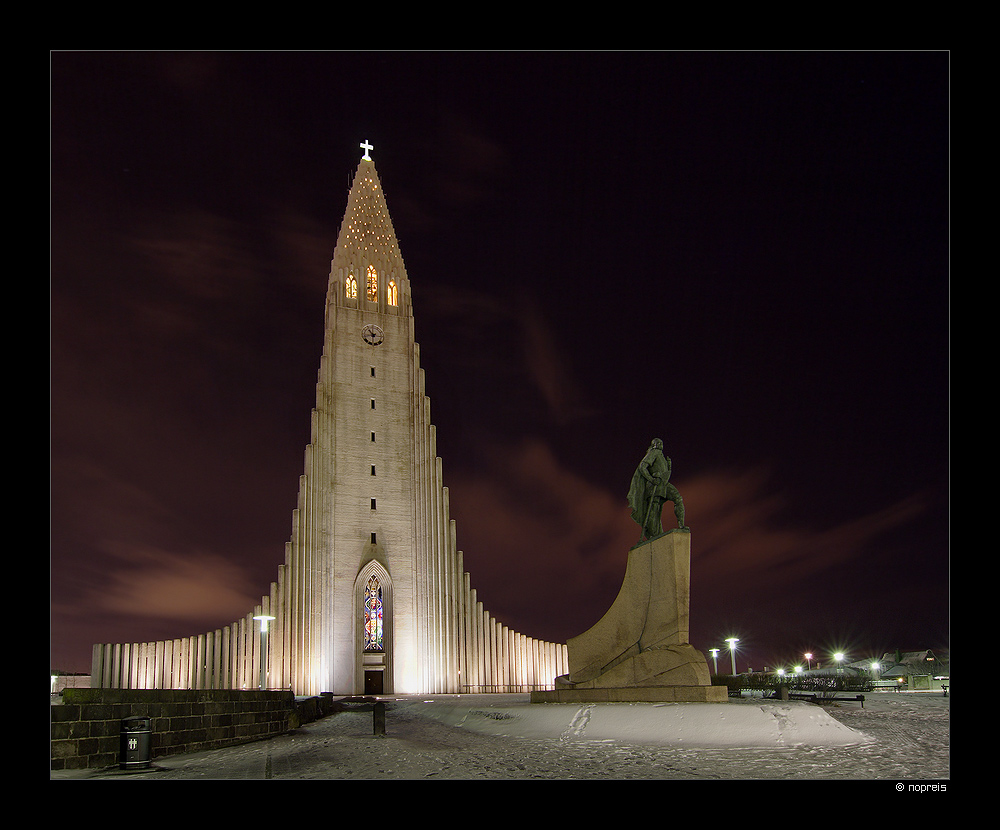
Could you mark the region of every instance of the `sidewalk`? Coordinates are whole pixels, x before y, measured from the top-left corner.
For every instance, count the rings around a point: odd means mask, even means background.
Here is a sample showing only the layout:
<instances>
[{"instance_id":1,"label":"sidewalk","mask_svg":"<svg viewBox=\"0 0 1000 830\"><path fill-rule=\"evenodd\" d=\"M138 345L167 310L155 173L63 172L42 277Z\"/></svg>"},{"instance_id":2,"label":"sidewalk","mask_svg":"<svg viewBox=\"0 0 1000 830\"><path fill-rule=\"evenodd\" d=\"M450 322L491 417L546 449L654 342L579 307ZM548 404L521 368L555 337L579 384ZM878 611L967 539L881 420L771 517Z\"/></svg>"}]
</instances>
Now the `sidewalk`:
<instances>
[{"instance_id":1,"label":"sidewalk","mask_svg":"<svg viewBox=\"0 0 1000 830\"><path fill-rule=\"evenodd\" d=\"M727 706L730 719L741 713L736 707L766 707L777 719L790 717L857 733L857 742L850 745L799 745L699 747L693 741L667 744L652 737L639 740L591 739L586 734L587 707L570 707L559 714L575 727L547 734L537 726L537 708L558 704L530 704L516 696L474 698L451 696L404 699L386 698L386 735L375 736L371 708L361 706L321 719L284 736L252 744L157 759L142 773L113 770L57 772L51 779L176 780L293 780L334 779L483 780L487 779L746 780L865 780L908 781L947 780L950 776L950 697L937 693L876 693L868 696L863 709L856 702L820 706L805 702L733 701L727 704L686 704L690 706ZM531 722L536 719L530 733L518 734L518 724ZM506 730L507 734L487 734L486 728ZM674 717L684 713L676 709L662 713ZM459 718L463 711L478 718Z\"/></svg>"}]
</instances>

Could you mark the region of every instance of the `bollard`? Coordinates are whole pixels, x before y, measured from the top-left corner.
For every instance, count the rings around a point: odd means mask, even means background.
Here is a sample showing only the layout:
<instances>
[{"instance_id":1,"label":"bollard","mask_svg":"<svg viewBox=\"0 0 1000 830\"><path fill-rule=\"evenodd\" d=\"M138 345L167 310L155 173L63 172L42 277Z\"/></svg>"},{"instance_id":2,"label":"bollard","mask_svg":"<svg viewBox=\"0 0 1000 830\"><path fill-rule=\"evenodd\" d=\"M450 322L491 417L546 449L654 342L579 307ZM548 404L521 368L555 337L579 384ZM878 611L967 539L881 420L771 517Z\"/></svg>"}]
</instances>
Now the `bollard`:
<instances>
[{"instance_id":1,"label":"bollard","mask_svg":"<svg viewBox=\"0 0 1000 830\"><path fill-rule=\"evenodd\" d=\"M120 756L120 769L134 770L147 768L150 764L150 740L151 732L150 725L151 721L149 717L134 716L122 720Z\"/></svg>"},{"instance_id":2,"label":"bollard","mask_svg":"<svg viewBox=\"0 0 1000 830\"><path fill-rule=\"evenodd\" d=\"M374 736L385 736L385 704L381 702L376 702L373 707L373 722Z\"/></svg>"}]
</instances>

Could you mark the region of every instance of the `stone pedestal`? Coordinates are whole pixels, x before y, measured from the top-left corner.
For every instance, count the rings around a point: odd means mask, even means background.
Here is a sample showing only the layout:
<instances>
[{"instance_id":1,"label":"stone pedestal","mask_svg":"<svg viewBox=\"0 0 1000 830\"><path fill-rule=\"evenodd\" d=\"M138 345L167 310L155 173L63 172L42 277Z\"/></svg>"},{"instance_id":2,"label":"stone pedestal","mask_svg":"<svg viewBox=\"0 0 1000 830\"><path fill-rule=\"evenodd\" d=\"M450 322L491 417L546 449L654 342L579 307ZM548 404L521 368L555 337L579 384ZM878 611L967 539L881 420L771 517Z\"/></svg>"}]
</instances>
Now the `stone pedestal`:
<instances>
[{"instance_id":1,"label":"stone pedestal","mask_svg":"<svg viewBox=\"0 0 1000 830\"><path fill-rule=\"evenodd\" d=\"M622 702L626 701L723 702L727 701L727 688L712 686L706 658L689 644L690 554L691 535L689 531L675 530L636 546L629 553L625 577L617 598L599 622L586 632L569 640L567 645L569 673L556 679L554 691L532 692L532 702Z\"/></svg>"}]
</instances>

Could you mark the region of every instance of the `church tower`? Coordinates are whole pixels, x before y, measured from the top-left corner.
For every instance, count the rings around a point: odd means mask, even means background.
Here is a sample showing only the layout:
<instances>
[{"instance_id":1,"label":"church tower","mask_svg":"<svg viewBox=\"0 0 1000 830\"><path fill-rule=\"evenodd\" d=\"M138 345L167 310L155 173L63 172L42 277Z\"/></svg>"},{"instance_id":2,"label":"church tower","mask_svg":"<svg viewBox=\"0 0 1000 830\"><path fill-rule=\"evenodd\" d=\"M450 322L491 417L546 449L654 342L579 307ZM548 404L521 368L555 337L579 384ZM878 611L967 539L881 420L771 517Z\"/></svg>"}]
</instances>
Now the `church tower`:
<instances>
[{"instance_id":1,"label":"church tower","mask_svg":"<svg viewBox=\"0 0 1000 830\"><path fill-rule=\"evenodd\" d=\"M566 645L540 641L510 630L485 610L464 569L436 443L415 334L410 285L369 144L365 141L331 263L326 300L324 345L319 367L311 428L285 559L268 595L243 619L215 632L156 643L98 644L94 649L92 686L126 688L290 688L298 695L406 693L520 692L552 688L556 676L566 673Z\"/></svg>"},{"instance_id":2,"label":"church tower","mask_svg":"<svg viewBox=\"0 0 1000 830\"><path fill-rule=\"evenodd\" d=\"M427 685L421 654L436 635L427 565L437 553L438 535L447 532L428 497L437 474L414 326L409 282L380 182L367 144L352 185L331 266L326 303L324 348L319 371L312 430L287 557L312 585L304 595L303 640L299 685L312 691L361 692L419 691Z\"/></svg>"}]
</instances>

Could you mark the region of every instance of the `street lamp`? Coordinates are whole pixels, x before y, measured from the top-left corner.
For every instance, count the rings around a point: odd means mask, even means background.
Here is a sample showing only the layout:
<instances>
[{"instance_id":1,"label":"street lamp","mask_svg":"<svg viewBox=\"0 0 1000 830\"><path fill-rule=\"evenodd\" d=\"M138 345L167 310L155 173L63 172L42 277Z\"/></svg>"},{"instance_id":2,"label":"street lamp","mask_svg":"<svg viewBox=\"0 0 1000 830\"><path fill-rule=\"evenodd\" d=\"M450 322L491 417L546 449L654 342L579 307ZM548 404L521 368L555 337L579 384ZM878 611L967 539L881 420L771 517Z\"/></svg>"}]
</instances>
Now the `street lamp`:
<instances>
[{"instance_id":1,"label":"street lamp","mask_svg":"<svg viewBox=\"0 0 1000 830\"><path fill-rule=\"evenodd\" d=\"M836 652L833 656L837 664L837 673L843 673L842 663L846 656L841 652Z\"/></svg>"},{"instance_id":2,"label":"street lamp","mask_svg":"<svg viewBox=\"0 0 1000 830\"><path fill-rule=\"evenodd\" d=\"M736 673L735 654L735 645L738 641L739 638L731 637L726 639L726 641L729 645L731 655L732 669L732 673L735 677Z\"/></svg>"},{"instance_id":3,"label":"street lamp","mask_svg":"<svg viewBox=\"0 0 1000 830\"><path fill-rule=\"evenodd\" d=\"M811 660L813 656L812 652L808 652L803 655L807 660L807 669L811 671Z\"/></svg>"},{"instance_id":4,"label":"street lamp","mask_svg":"<svg viewBox=\"0 0 1000 830\"><path fill-rule=\"evenodd\" d=\"M265 690L267 686L268 624L269 621L275 619L274 616L263 614L252 617L260 622L260 675L259 686L260 690Z\"/></svg>"},{"instance_id":5,"label":"street lamp","mask_svg":"<svg viewBox=\"0 0 1000 830\"><path fill-rule=\"evenodd\" d=\"M719 649L717 648L713 648L709 650L712 655L714 667L714 672L717 676L718 672L718 668L717 664Z\"/></svg>"}]
</instances>

